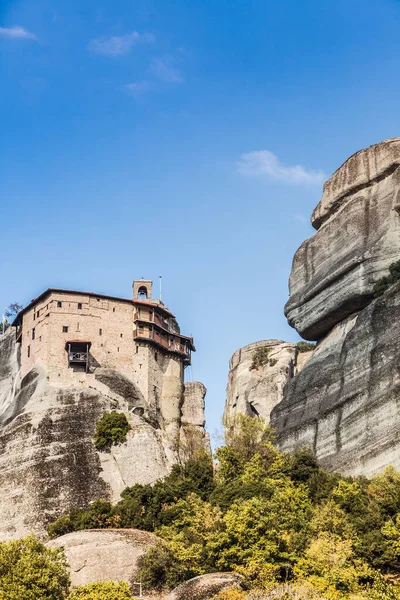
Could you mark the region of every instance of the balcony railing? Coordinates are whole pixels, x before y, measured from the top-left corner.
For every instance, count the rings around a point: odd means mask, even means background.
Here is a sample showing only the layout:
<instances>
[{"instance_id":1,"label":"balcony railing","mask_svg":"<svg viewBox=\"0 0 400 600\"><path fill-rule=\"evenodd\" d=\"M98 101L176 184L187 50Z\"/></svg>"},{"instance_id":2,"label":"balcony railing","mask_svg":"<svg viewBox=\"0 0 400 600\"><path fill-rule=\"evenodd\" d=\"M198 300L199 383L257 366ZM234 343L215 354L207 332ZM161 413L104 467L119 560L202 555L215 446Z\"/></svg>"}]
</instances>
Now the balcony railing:
<instances>
[{"instance_id":1,"label":"balcony railing","mask_svg":"<svg viewBox=\"0 0 400 600\"><path fill-rule=\"evenodd\" d=\"M191 352L189 347L185 344L180 343L175 339L171 340L168 336L168 340L158 332L146 330L141 331L137 328L133 333L134 339L141 339L153 341L167 350L171 352L175 352L185 356L186 361L190 362L191 356Z\"/></svg>"},{"instance_id":2,"label":"balcony railing","mask_svg":"<svg viewBox=\"0 0 400 600\"><path fill-rule=\"evenodd\" d=\"M88 361L88 352L69 352L68 359L69 357L69 363L87 363Z\"/></svg>"}]
</instances>

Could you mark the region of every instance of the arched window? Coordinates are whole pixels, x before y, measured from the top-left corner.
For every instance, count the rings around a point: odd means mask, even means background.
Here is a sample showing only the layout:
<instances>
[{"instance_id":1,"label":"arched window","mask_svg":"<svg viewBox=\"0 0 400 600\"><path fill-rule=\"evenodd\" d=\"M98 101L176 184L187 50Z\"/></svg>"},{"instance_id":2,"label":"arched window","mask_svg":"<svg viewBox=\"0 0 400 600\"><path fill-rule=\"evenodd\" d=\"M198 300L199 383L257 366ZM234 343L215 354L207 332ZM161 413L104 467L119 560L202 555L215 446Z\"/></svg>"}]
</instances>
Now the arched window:
<instances>
[{"instance_id":1,"label":"arched window","mask_svg":"<svg viewBox=\"0 0 400 600\"><path fill-rule=\"evenodd\" d=\"M148 291L146 286L140 286L138 290L138 298L141 299L147 299L148 297Z\"/></svg>"}]
</instances>

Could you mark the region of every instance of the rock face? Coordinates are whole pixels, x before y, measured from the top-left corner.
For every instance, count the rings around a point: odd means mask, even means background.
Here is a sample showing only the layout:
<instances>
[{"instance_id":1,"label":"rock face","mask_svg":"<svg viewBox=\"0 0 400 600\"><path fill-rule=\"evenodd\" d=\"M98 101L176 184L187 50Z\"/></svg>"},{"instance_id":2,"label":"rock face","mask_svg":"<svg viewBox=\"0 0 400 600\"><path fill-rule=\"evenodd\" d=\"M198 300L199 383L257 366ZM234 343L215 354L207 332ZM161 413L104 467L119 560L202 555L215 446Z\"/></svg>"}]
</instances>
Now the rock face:
<instances>
[{"instance_id":1,"label":"rock face","mask_svg":"<svg viewBox=\"0 0 400 600\"><path fill-rule=\"evenodd\" d=\"M230 588L241 589L242 578L238 574L232 573L212 573L193 578L178 587L167 596L166 600L211 600L216 594L225 589Z\"/></svg>"},{"instance_id":2,"label":"rock face","mask_svg":"<svg viewBox=\"0 0 400 600\"><path fill-rule=\"evenodd\" d=\"M250 344L236 351L230 359L230 367L224 416L224 422L226 426L233 422L236 414L243 414L249 416L259 416L269 422L271 412L274 406L282 400L284 388L294 375L297 369L297 363L305 360L305 353L300 353L296 344L275 340L265 340ZM268 349L268 359L265 364L257 368L253 368L253 357L256 350L264 347Z\"/></svg>"},{"instance_id":3,"label":"rock face","mask_svg":"<svg viewBox=\"0 0 400 600\"><path fill-rule=\"evenodd\" d=\"M184 400L181 411L180 449L181 456L187 458L193 455L196 450L200 448L211 452L209 435L205 429L205 418L204 414L206 389L204 385L200 382L187 382L184 386Z\"/></svg>"},{"instance_id":4,"label":"rock face","mask_svg":"<svg viewBox=\"0 0 400 600\"><path fill-rule=\"evenodd\" d=\"M338 169L325 185L322 200L313 212L312 221L318 231L300 247L294 258L290 282L290 298L285 309L289 322L303 337L319 340L316 350L301 372L288 382L282 402L272 410L271 423L276 428L281 449L290 450L310 445L325 467L350 475L371 475L389 465L400 468L400 356L397 349L400 313L400 284L394 284L380 297L374 300L372 294L374 283L388 274L388 267L400 259L400 138L395 138L356 153Z\"/></svg>"},{"instance_id":5,"label":"rock face","mask_svg":"<svg viewBox=\"0 0 400 600\"><path fill-rule=\"evenodd\" d=\"M339 321L367 306L371 299L372 289L377 280L387 273L389 265L400 258L400 138L393 138L357 153L342 165L326 183L321 201L314 211L312 221L317 233L303 243L295 255L289 284L290 296L285 308L285 313L290 324L306 339L318 340L325 336Z\"/></svg>"},{"instance_id":6,"label":"rock face","mask_svg":"<svg viewBox=\"0 0 400 600\"><path fill-rule=\"evenodd\" d=\"M281 450L292 450L297 447L311 447L326 469L338 471L346 475L371 475L391 464L400 469L400 354L398 350L398 341L400 334L400 284L396 284L356 316L349 317L336 326L318 346L311 359L300 373L288 383L283 400L273 411L271 420L278 433Z\"/></svg>"},{"instance_id":7,"label":"rock face","mask_svg":"<svg viewBox=\"0 0 400 600\"><path fill-rule=\"evenodd\" d=\"M67 558L70 569L71 583L73 587L86 585L91 583L103 581L127 581L134 593L139 592L139 588L135 585L138 568L138 560L147 550L150 546L156 543L157 537L150 533L132 529L109 529L107 530L89 530L70 533L48 542L47 546L51 548L62 548Z\"/></svg>"},{"instance_id":8,"label":"rock face","mask_svg":"<svg viewBox=\"0 0 400 600\"><path fill-rule=\"evenodd\" d=\"M144 397L132 381L112 369L97 369L88 386L87 375L78 373L75 386L57 387L50 382L45 370L40 367L32 369L20 382L19 373L18 346L15 342L15 333L11 329L0 337L0 507L0 539L20 537L32 531L40 535L44 533L46 525L75 506L87 506L91 501L101 498L116 502L123 488L138 483L152 483L168 474L174 464L188 455L187 439L190 427L194 427L199 443L209 449L209 442L204 430L204 396L202 384L190 384L188 397L182 395L167 402L169 386L162 395L158 407ZM131 426L126 442L102 452L96 451L92 437L97 423L104 412L113 410L124 412ZM180 453L180 445L186 449Z\"/></svg>"}]
</instances>

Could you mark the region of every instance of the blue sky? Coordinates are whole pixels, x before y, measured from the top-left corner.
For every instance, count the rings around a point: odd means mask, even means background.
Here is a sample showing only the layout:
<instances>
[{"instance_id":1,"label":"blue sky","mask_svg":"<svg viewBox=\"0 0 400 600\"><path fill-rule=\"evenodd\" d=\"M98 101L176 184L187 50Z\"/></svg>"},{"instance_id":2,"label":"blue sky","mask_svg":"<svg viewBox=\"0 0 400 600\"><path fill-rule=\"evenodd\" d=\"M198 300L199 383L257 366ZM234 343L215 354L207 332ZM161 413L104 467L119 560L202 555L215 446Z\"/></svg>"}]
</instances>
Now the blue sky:
<instances>
[{"instance_id":1,"label":"blue sky","mask_svg":"<svg viewBox=\"0 0 400 600\"><path fill-rule=\"evenodd\" d=\"M220 427L230 355L240 346L264 338L299 339L282 315L292 257L299 244L313 233L308 218L320 198L323 180L357 149L399 134L400 1L396 0L95 0L17 0L0 2L0 194L3 218L0 236L1 270L0 307L14 301L25 303L48 287L66 287L130 297L133 278L163 278L163 299L179 318L183 332L194 335L198 351L194 357L192 375L207 385L207 419L210 432Z\"/></svg>"}]
</instances>

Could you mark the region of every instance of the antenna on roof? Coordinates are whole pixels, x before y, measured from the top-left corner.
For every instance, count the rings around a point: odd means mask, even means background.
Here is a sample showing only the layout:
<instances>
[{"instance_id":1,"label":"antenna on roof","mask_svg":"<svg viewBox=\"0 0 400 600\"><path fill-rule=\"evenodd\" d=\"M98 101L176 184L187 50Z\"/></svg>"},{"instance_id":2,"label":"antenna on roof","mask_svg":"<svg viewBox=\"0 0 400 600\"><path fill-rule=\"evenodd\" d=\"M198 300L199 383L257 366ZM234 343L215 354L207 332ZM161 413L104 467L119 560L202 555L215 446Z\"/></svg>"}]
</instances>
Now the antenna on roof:
<instances>
[{"instance_id":1,"label":"antenna on roof","mask_svg":"<svg viewBox=\"0 0 400 600\"><path fill-rule=\"evenodd\" d=\"M159 297L161 301L162 298L162 277L160 274L159 279L159 290L160 288Z\"/></svg>"}]
</instances>

